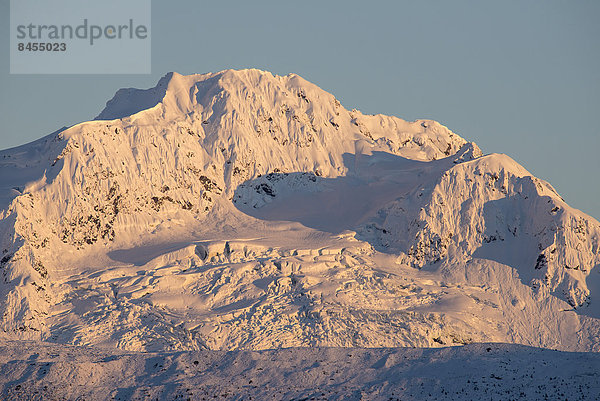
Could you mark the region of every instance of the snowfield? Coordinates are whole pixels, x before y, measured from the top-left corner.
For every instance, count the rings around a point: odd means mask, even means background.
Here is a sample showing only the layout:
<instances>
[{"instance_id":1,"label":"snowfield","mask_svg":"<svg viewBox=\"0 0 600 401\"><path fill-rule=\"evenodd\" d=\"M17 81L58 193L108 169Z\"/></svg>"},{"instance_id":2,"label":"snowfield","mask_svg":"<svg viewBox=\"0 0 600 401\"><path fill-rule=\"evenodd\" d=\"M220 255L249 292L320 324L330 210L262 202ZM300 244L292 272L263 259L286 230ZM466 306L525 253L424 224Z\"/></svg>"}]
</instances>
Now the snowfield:
<instances>
[{"instance_id":1,"label":"snowfield","mask_svg":"<svg viewBox=\"0 0 600 401\"><path fill-rule=\"evenodd\" d=\"M335 97L294 74L283 77L257 70L228 71L186 76L169 72L153 89L120 89L96 119L62 129L29 144L0 152L0 340L5 397L102 399L109 393L117 399L214 396L223 393L235 398L268 394L275 399L363 399L416 398L469 399L477 398L582 399L598 398L596 354L580 353L600 350L600 222L566 204L549 183L537 178L505 154L487 154L434 120L408 122L398 118L346 110ZM132 371L124 383L121 370ZM476 343L505 343L514 345L481 345Z\"/></svg>"},{"instance_id":2,"label":"snowfield","mask_svg":"<svg viewBox=\"0 0 600 401\"><path fill-rule=\"evenodd\" d=\"M596 353L571 353L506 344L473 344L461 347L417 349L407 348L293 348L259 351L204 351L153 353L137 353L95 347L91 348L32 342L2 342L0 346L0 384L4 399L51 400L74 399L97 400L268 400L479 400L594 400L600 397L598 374L600 367L600 355Z\"/></svg>"}]
</instances>

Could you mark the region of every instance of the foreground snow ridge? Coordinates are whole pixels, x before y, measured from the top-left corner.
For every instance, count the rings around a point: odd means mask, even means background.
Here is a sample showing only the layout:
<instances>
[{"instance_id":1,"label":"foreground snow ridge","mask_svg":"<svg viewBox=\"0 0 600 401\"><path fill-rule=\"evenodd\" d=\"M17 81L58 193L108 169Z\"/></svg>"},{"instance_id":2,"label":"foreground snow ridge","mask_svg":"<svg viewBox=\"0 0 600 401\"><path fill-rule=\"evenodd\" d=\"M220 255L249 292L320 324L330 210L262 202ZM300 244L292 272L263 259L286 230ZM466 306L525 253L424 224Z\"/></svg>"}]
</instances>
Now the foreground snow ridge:
<instances>
[{"instance_id":1,"label":"foreground snow ridge","mask_svg":"<svg viewBox=\"0 0 600 401\"><path fill-rule=\"evenodd\" d=\"M216 399L239 400L412 400L565 400L597 400L600 396L600 387L597 377L600 366L600 355L596 353L569 353L509 344L473 344L462 347L427 349L403 348L294 348L260 351L207 351L140 353L32 342L0 342L0 386L6 399L25 400L80 399L91 400L211 400Z\"/></svg>"},{"instance_id":2,"label":"foreground snow ridge","mask_svg":"<svg viewBox=\"0 0 600 401\"><path fill-rule=\"evenodd\" d=\"M488 342L501 342L571 351L600 351L600 223L566 204L551 185L535 177L505 154L482 155L479 148L433 120L404 121L398 118L346 110L334 96L294 74L282 77L258 70L226 71L200 75L166 74L153 89L120 89L95 120L65 128L32 143L0 152L0 336L6 340L28 340L67 345L112 347L128 351L268 350L295 347L438 347Z\"/></svg>"}]
</instances>

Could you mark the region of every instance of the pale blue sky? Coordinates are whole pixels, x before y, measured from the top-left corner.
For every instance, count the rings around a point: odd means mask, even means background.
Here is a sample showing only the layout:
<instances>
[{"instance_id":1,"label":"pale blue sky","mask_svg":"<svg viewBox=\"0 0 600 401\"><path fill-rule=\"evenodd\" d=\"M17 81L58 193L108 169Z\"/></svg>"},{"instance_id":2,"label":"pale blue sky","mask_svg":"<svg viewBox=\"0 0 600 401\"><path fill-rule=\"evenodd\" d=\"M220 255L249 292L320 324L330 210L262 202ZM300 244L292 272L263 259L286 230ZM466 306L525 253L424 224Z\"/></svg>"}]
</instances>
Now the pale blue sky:
<instances>
[{"instance_id":1,"label":"pale blue sky","mask_svg":"<svg viewBox=\"0 0 600 401\"><path fill-rule=\"evenodd\" d=\"M0 40L4 55L0 67L0 148L4 149L34 140L58 128L95 117L118 88L125 87L151 87L165 72L198 73L225 69L254 67L280 74L297 73L335 95L347 109L357 108L366 113L385 113L406 119L429 118L437 120L465 138L477 142L485 153L500 152L510 155L535 175L549 181L571 205L600 219L600 122L600 1L333 1L206 1L190 0L152 1L152 75L81 75L77 76L35 75L9 75L8 44L9 0L0 0L0 14L5 33Z\"/></svg>"}]
</instances>

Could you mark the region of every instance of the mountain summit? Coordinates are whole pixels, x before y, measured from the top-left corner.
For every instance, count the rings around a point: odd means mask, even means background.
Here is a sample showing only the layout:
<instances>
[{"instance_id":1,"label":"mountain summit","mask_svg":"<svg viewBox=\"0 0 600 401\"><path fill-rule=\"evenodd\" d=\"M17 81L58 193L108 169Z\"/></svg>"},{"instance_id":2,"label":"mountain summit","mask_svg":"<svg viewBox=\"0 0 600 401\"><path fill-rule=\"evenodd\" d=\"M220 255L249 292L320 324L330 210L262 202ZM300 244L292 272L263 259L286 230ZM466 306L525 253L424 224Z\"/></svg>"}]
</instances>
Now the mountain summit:
<instances>
[{"instance_id":1,"label":"mountain summit","mask_svg":"<svg viewBox=\"0 0 600 401\"><path fill-rule=\"evenodd\" d=\"M435 346L487 341L510 342L572 350L599 350L600 223L566 204L549 183L536 178L505 154L482 155L478 147L431 120L404 121L398 118L346 110L334 96L296 75L278 76L258 70L227 71L187 76L167 73L153 89L120 89L96 119L61 130L32 143L0 152L0 219L2 336L84 345L103 344L131 350L207 349L259 349L298 346Z\"/></svg>"}]
</instances>

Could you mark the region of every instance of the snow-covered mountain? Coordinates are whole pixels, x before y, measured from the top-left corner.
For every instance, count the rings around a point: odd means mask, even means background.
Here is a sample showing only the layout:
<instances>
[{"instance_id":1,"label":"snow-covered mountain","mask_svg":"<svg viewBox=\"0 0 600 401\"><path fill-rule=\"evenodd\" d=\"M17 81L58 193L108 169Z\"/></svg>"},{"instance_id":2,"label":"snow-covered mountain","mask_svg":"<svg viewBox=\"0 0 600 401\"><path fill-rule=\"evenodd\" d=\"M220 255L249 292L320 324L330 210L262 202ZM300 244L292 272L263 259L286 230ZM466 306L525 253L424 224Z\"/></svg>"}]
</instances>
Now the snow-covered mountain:
<instances>
[{"instance_id":1,"label":"snow-covered mountain","mask_svg":"<svg viewBox=\"0 0 600 401\"><path fill-rule=\"evenodd\" d=\"M404 121L398 118L346 110L335 97L294 74L282 77L256 70L229 71L191 76L168 73L153 89L120 89L95 120L65 128L32 143L0 153L1 336L82 345L108 345L130 350L261 349L297 346L436 346L489 341L510 342L568 350L600 350L600 223L566 204L549 184L536 178L505 154L482 155L478 147L431 120Z\"/></svg>"}]
</instances>

